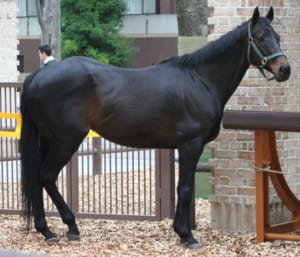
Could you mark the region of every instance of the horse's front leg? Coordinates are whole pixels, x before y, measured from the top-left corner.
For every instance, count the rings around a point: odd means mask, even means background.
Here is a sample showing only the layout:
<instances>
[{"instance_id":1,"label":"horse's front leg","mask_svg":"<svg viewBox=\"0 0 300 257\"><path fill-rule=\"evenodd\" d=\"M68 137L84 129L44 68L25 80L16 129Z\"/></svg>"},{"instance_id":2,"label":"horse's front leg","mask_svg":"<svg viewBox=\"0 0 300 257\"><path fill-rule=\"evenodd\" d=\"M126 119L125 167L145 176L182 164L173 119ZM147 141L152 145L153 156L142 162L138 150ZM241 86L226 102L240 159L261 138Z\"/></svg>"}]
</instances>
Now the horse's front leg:
<instances>
[{"instance_id":1,"label":"horse's front leg","mask_svg":"<svg viewBox=\"0 0 300 257\"><path fill-rule=\"evenodd\" d=\"M181 244L191 249L196 249L200 248L200 244L194 238L191 231L190 220L190 207L193 195L194 181L195 170L199 157L203 150L203 145L200 139L195 139L184 143L178 147L179 153L179 180L177 190L178 198L175 217L173 226L175 231L177 232L181 240Z\"/></svg>"}]
</instances>

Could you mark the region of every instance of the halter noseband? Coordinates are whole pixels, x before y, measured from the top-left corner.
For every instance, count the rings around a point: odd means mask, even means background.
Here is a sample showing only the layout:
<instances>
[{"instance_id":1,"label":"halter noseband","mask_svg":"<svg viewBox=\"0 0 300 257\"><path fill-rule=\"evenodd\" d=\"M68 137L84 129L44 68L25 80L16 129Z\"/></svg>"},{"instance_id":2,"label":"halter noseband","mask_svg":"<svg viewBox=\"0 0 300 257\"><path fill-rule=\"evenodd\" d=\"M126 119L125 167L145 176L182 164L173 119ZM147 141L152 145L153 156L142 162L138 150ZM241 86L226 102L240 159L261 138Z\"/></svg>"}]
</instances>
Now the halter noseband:
<instances>
[{"instance_id":1,"label":"halter noseband","mask_svg":"<svg viewBox=\"0 0 300 257\"><path fill-rule=\"evenodd\" d=\"M281 56L285 56L285 54L281 52L275 53L268 56L264 56L260 49L258 47L251 32L251 20L248 24L248 35L249 41L248 46L247 57L249 64L252 64L250 58L250 52L252 48L261 60L261 65L254 65L255 67L259 69L259 70L266 79L265 71L264 73L264 71L265 67L269 61L276 58L277 57ZM273 77L269 79L267 80L271 80L275 78Z\"/></svg>"}]
</instances>

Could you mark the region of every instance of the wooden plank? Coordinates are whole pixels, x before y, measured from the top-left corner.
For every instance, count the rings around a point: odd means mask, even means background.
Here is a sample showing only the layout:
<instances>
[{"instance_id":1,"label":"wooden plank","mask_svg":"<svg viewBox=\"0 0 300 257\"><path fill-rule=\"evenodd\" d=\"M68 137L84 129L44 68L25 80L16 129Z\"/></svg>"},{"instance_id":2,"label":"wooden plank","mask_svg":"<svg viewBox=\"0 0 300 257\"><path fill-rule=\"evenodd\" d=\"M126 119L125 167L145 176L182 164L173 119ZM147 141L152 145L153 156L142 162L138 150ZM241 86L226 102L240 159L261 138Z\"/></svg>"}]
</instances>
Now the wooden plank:
<instances>
[{"instance_id":1,"label":"wooden plank","mask_svg":"<svg viewBox=\"0 0 300 257\"><path fill-rule=\"evenodd\" d=\"M300 113L292 112L278 112L256 111L239 111L229 110L224 112L223 123L223 127L227 129L235 129L258 130L285 131L298 132L300 131Z\"/></svg>"}]
</instances>

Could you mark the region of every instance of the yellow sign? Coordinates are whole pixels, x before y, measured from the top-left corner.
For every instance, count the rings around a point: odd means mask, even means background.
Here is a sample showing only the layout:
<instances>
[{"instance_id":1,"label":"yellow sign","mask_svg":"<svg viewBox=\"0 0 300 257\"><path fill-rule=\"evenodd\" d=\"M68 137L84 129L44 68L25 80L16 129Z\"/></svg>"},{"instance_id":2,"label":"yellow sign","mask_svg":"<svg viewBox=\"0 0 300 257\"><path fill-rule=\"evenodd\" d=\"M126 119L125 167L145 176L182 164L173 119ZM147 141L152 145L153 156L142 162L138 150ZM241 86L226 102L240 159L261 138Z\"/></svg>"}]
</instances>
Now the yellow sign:
<instances>
[{"instance_id":1,"label":"yellow sign","mask_svg":"<svg viewBox=\"0 0 300 257\"><path fill-rule=\"evenodd\" d=\"M0 118L11 119L17 119L17 123L14 131L2 130L0 130L0 137L15 138L20 138L20 137L22 122L21 114L17 113L0 113Z\"/></svg>"},{"instance_id":2,"label":"yellow sign","mask_svg":"<svg viewBox=\"0 0 300 257\"><path fill-rule=\"evenodd\" d=\"M0 111L0 119L16 119L17 121L17 123L14 131L4 130L0 130L0 137L15 138L20 138L22 122L22 118L20 113L1 113ZM100 137L100 135L94 131L90 130L87 136L88 137Z\"/></svg>"}]
</instances>

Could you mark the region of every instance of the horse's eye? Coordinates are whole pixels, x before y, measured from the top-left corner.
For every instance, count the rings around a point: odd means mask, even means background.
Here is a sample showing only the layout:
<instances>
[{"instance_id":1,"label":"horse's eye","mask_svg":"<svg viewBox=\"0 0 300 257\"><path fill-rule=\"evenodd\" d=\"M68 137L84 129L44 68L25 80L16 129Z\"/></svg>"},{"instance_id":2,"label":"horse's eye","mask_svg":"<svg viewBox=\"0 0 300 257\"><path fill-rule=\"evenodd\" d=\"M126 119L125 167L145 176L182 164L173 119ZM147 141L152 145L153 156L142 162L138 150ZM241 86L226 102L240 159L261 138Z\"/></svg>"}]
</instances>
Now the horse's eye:
<instances>
[{"instance_id":1,"label":"horse's eye","mask_svg":"<svg viewBox=\"0 0 300 257\"><path fill-rule=\"evenodd\" d=\"M259 30L255 32L256 37L261 39L261 37L262 39L264 35L264 31L260 30Z\"/></svg>"}]
</instances>

